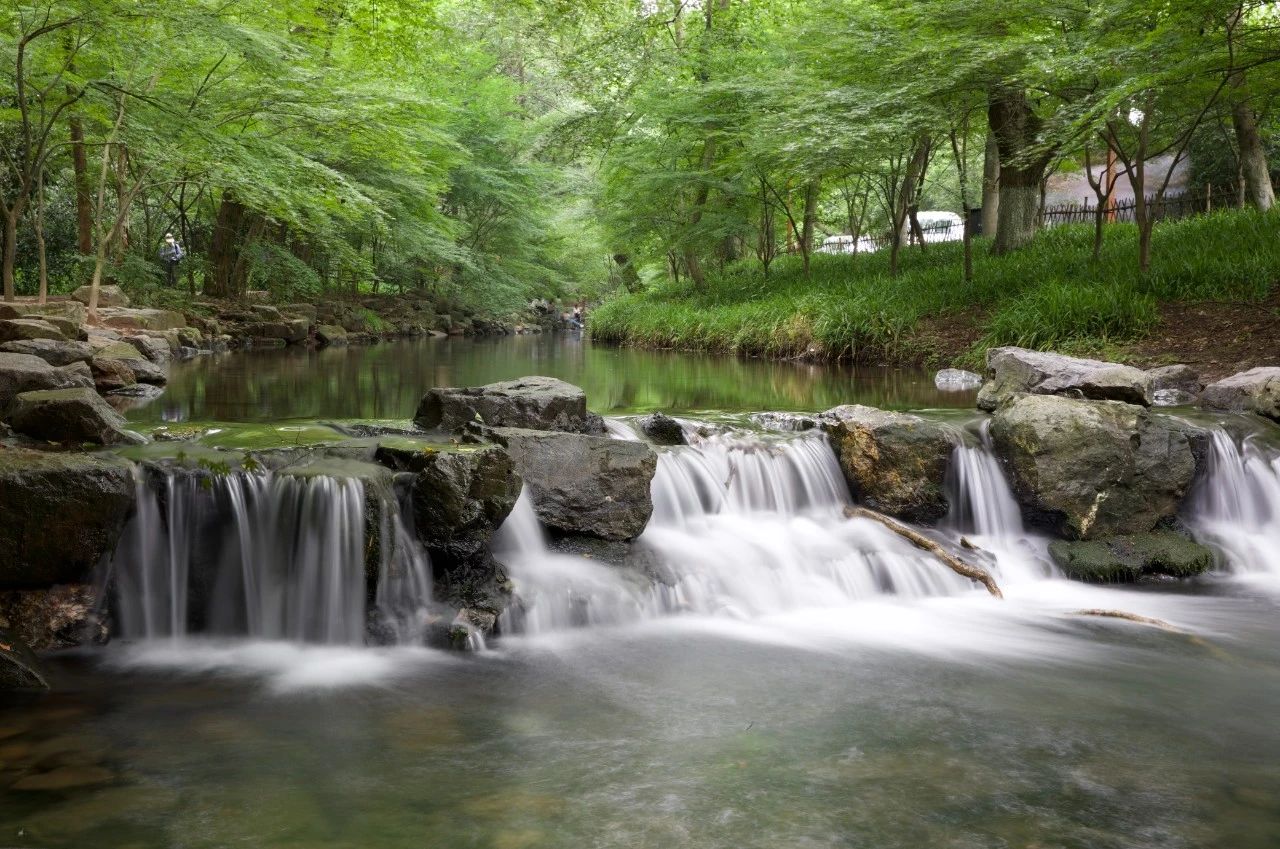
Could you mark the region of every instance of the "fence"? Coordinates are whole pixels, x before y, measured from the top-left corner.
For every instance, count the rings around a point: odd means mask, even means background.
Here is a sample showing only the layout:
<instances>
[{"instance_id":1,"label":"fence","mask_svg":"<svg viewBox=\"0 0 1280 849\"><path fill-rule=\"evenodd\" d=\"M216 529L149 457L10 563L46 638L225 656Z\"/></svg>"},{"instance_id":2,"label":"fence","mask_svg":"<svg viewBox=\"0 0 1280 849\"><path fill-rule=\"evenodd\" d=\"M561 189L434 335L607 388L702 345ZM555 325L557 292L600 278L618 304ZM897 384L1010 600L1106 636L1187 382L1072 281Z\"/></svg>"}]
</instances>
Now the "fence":
<instances>
[{"instance_id":1,"label":"fence","mask_svg":"<svg viewBox=\"0 0 1280 849\"><path fill-rule=\"evenodd\" d=\"M1210 186L1199 192L1183 192L1157 200L1154 196L1147 197L1148 213L1153 221L1176 220L1191 217L1210 211L1216 206L1220 208L1235 205L1234 193L1220 189L1216 191ZM1052 227L1073 223L1093 223L1098 207L1096 201L1092 206L1087 199L1083 204L1063 204L1045 207L1041 214L1042 226ZM1108 221L1132 222L1136 220L1136 197L1114 202L1112 209L1105 213Z\"/></svg>"}]
</instances>

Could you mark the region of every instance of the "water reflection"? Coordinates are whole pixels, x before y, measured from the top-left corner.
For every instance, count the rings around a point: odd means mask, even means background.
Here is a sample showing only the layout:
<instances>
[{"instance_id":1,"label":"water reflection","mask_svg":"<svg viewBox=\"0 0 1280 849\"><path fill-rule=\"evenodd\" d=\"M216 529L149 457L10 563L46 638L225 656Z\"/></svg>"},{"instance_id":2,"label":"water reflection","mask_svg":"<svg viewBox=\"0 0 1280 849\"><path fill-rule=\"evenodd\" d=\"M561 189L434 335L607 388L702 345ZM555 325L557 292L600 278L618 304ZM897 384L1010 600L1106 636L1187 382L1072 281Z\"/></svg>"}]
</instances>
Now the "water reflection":
<instances>
[{"instance_id":1,"label":"water reflection","mask_svg":"<svg viewBox=\"0 0 1280 849\"><path fill-rule=\"evenodd\" d=\"M654 410L689 411L821 410L841 403L862 403L890 409L973 406L973 392L940 392L934 387L931 374L923 371L753 360L665 351L649 351L593 345L570 335L406 340L369 347L251 352L204 358L173 365L169 387L162 398L129 411L129 419L142 422L202 420L263 421L296 418L404 419L410 417L425 390L434 386L476 385L533 374L551 375L584 387L593 410L606 414Z\"/></svg>"}]
</instances>

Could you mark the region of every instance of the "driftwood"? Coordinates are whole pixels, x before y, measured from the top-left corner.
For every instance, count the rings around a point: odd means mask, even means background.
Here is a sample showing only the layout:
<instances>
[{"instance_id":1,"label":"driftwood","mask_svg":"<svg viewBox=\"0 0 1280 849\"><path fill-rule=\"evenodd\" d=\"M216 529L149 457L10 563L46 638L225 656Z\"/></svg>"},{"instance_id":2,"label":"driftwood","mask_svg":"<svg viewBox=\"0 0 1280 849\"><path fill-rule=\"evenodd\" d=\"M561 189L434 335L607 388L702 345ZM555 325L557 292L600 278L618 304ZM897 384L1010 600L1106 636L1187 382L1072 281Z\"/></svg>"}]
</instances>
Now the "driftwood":
<instances>
[{"instance_id":1,"label":"driftwood","mask_svg":"<svg viewBox=\"0 0 1280 849\"><path fill-rule=\"evenodd\" d=\"M852 518L864 518L880 523L896 534L911 542L915 547L930 552L945 565L958 574L983 584L991 595L998 598L1003 598L1002 592L991 575L986 570L968 563L947 551L940 544L905 525L883 514L861 507L846 507L844 511L846 516Z\"/></svg>"}]
</instances>

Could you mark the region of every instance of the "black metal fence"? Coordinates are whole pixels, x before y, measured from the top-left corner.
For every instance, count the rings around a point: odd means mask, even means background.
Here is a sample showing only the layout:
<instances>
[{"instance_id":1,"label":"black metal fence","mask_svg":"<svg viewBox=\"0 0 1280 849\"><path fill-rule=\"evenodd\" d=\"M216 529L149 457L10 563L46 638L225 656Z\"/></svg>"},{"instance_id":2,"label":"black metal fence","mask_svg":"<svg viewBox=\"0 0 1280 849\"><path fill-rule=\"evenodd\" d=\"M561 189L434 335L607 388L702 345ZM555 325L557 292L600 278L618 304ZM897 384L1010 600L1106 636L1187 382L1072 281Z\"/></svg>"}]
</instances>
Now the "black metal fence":
<instances>
[{"instance_id":1,"label":"black metal fence","mask_svg":"<svg viewBox=\"0 0 1280 849\"><path fill-rule=\"evenodd\" d=\"M1211 186L1196 192L1182 192L1157 199L1153 196L1147 196L1148 214L1155 221L1176 220L1206 213L1216 207L1235 206L1235 197L1224 190L1214 190ZM1082 204L1062 204L1045 207L1040 215L1043 227L1052 227L1074 223L1091 223L1095 220L1098 208L1096 200L1091 204L1087 198ZM1104 211L1105 221L1132 222L1136 220L1136 198L1115 201L1110 209Z\"/></svg>"}]
</instances>

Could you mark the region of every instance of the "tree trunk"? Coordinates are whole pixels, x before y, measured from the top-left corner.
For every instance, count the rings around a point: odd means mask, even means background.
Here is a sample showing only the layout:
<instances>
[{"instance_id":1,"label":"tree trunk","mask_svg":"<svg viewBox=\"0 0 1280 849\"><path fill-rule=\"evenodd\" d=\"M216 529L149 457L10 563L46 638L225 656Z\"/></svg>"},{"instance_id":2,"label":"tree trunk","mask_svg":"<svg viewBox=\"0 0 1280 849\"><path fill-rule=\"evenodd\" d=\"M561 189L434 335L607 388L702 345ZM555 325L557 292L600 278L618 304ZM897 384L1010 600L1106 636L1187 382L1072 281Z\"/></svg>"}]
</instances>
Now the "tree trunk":
<instances>
[{"instance_id":1,"label":"tree trunk","mask_svg":"<svg viewBox=\"0 0 1280 849\"><path fill-rule=\"evenodd\" d=\"M1242 92L1237 91L1237 98L1232 108L1233 125L1239 151L1239 161L1244 181L1246 196L1249 202L1262 211L1270 210L1275 205L1275 193L1271 180L1267 158L1258 130L1255 112L1247 97L1241 97Z\"/></svg>"},{"instance_id":2,"label":"tree trunk","mask_svg":"<svg viewBox=\"0 0 1280 849\"><path fill-rule=\"evenodd\" d=\"M93 254L93 224L91 192L87 170L87 155L82 121L79 117L71 117L70 122L70 136L76 198L77 246L80 254L87 257Z\"/></svg>"},{"instance_id":3,"label":"tree trunk","mask_svg":"<svg viewBox=\"0 0 1280 849\"><path fill-rule=\"evenodd\" d=\"M243 294L245 281L242 272L244 268L241 258L245 226L248 210L227 190L222 197L215 220L209 251L209 268L204 287L204 293L213 297L238 298Z\"/></svg>"},{"instance_id":4,"label":"tree trunk","mask_svg":"<svg viewBox=\"0 0 1280 849\"><path fill-rule=\"evenodd\" d=\"M915 203L915 190L920 176L923 172L928 159L930 143L930 139L926 136L916 140L912 155L907 165L899 193L897 208L894 212L893 231L890 258L890 276L897 276L903 232L909 214Z\"/></svg>"},{"instance_id":5,"label":"tree trunk","mask_svg":"<svg viewBox=\"0 0 1280 849\"><path fill-rule=\"evenodd\" d=\"M981 235L990 238L995 237L998 231L999 189L1000 179L1000 156L995 134L989 130L986 139L982 191L982 202Z\"/></svg>"},{"instance_id":6,"label":"tree trunk","mask_svg":"<svg viewBox=\"0 0 1280 849\"><path fill-rule=\"evenodd\" d=\"M801 237L803 249L807 253L813 251L817 219L817 208L820 191L820 181L815 179L807 184L805 190L805 201L802 226L802 233Z\"/></svg>"},{"instance_id":7,"label":"tree trunk","mask_svg":"<svg viewBox=\"0 0 1280 849\"><path fill-rule=\"evenodd\" d=\"M12 302L15 298L15 275L14 270L16 261L17 215L11 211L6 210L4 224L3 253L3 293L5 302Z\"/></svg>"},{"instance_id":8,"label":"tree trunk","mask_svg":"<svg viewBox=\"0 0 1280 849\"><path fill-rule=\"evenodd\" d=\"M1006 87L992 93L988 113L990 128L997 141L1000 165L997 231L993 252L998 255L1016 250L1031 242L1036 233L1040 204L1040 187L1052 156L1050 152L1036 149L1041 122L1027 101L1025 91Z\"/></svg>"},{"instance_id":9,"label":"tree trunk","mask_svg":"<svg viewBox=\"0 0 1280 849\"><path fill-rule=\"evenodd\" d=\"M44 228L45 218L45 208L44 177L42 172L37 187L37 198L34 228L37 244L38 270L38 303L42 305L47 302L48 286L48 273L46 245Z\"/></svg>"}]
</instances>

